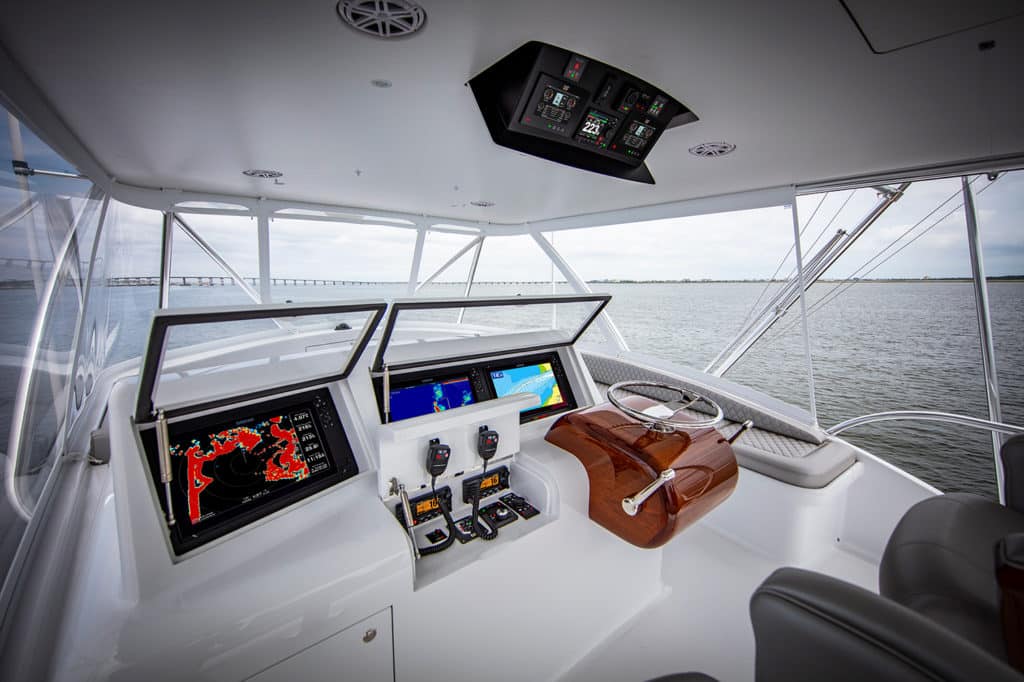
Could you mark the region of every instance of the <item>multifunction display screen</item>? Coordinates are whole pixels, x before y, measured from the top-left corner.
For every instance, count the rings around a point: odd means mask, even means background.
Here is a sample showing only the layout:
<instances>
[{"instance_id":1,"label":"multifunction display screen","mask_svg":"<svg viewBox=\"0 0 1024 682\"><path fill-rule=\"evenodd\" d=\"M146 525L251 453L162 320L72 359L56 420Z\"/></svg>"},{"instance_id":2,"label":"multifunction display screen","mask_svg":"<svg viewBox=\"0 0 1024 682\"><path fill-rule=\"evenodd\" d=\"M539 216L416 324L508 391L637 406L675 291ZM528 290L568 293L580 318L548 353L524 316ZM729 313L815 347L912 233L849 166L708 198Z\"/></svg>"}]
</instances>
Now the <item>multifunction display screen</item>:
<instances>
[{"instance_id":1,"label":"multifunction display screen","mask_svg":"<svg viewBox=\"0 0 1024 682\"><path fill-rule=\"evenodd\" d=\"M390 375L388 395L389 403L385 409L383 376L376 376L374 382L382 423L393 422L479 403L517 393L535 393L540 399L540 405L521 411L520 421L525 422L576 407L575 399L557 353L548 352L509 359L484 361L436 370Z\"/></svg>"},{"instance_id":2,"label":"multifunction display screen","mask_svg":"<svg viewBox=\"0 0 1024 682\"><path fill-rule=\"evenodd\" d=\"M396 421L472 404L474 400L473 390L468 377L462 376L440 381L422 383L390 390L390 415L392 420Z\"/></svg>"},{"instance_id":3,"label":"multifunction display screen","mask_svg":"<svg viewBox=\"0 0 1024 682\"><path fill-rule=\"evenodd\" d=\"M540 406L529 408L529 410L556 407L566 404L561 393L561 388L553 370L552 363L548 362L507 369L490 371L490 375L497 398L517 393L535 393L540 399Z\"/></svg>"},{"instance_id":4,"label":"multifunction display screen","mask_svg":"<svg viewBox=\"0 0 1024 682\"><path fill-rule=\"evenodd\" d=\"M309 406L293 410L266 413L218 430L205 429L175 438L170 447L171 461L178 487L187 500L188 519L193 525L213 519L223 513L315 478L335 471L334 463L327 455Z\"/></svg>"},{"instance_id":5,"label":"multifunction display screen","mask_svg":"<svg viewBox=\"0 0 1024 682\"><path fill-rule=\"evenodd\" d=\"M218 536L357 472L357 468L327 390L322 390L262 405L169 425L171 480L171 500L175 521L170 527L173 545L180 553ZM154 432L150 429L143 434L157 493L166 514L165 489L160 477Z\"/></svg>"}]
</instances>

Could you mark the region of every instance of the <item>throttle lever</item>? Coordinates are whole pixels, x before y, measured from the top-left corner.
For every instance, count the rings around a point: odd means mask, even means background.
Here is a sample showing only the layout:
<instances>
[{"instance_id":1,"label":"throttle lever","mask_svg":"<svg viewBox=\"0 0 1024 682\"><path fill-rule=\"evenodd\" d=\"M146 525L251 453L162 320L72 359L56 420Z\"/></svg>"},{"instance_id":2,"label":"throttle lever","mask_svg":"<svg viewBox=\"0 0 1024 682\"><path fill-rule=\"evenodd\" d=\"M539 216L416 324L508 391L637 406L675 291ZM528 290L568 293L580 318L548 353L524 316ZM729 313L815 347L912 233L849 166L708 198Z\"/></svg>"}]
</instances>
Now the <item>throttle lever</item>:
<instances>
[{"instance_id":1,"label":"throttle lever","mask_svg":"<svg viewBox=\"0 0 1024 682\"><path fill-rule=\"evenodd\" d=\"M627 497L622 500L622 505L624 512L630 516L635 516L640 510L642 504L652 495L667 482L675 478L676 471L670 468L661 472L657 478L641 490L632 496Z\"/></svg>"}]
</instances>

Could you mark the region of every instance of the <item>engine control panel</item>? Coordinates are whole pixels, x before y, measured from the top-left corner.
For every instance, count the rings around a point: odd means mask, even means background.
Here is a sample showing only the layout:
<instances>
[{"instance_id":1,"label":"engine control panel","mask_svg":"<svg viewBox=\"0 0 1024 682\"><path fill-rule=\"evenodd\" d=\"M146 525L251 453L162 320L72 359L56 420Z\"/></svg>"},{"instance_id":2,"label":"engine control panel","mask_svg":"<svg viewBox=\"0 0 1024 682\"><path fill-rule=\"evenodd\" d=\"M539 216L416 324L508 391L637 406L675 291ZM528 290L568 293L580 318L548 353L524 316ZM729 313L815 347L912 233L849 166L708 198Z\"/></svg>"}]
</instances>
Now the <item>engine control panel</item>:
<instances>
[{"instance_id":1,"label":"engine control panel","mask_svg":"<svg viewBox=\"0 0 1024 682\"><path fill-rule=\"evenodd\" d=\"M493 140L499 145L575 167L625 179L653 184L654 179L643 162L666 129L698 120L697 116L684 105L660 89L638 77L593 59L544 43L530 41L472 79L470 83Z\"/></svg>"}]
</instances>

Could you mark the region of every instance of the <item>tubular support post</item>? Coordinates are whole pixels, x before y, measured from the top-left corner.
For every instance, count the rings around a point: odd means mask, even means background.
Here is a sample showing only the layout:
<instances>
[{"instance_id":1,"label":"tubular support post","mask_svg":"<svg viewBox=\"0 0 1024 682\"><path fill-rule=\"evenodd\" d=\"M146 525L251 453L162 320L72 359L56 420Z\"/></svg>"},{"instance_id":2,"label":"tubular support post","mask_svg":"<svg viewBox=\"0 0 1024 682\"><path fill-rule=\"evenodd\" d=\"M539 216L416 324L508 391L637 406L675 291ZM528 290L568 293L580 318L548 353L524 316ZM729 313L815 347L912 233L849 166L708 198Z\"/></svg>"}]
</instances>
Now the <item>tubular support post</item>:
<instances>
[{"instance_id":1,"label":"tubular support post","mask_svg":"<svg viewBox=\"0 0 1024 682\"><path fill-rule=\"evenodd\" d=\"M997 369L990 319L990 311L982 248L972 190L967 176L962 176L962 194L972 272L984 375L989 416L994 423L1002 421ZM1002 446L1002 436L997 431L991 433L996 483L1000 503L1005 503L1004 486L1004 473L999 453Z\"/></svg>"},{"instance_id":2,"label":"tubular support post","mask_svg":"<svg viewBox=\"0 0 1024 682\"><path fill-rule=\"evenodd\" d=\"M4 215L0 217L0 232L4 231L32 212L38 206L38 202L32 199L28 199L9 211Z\"/></svg>"},{"instance_id":3,"label":"tubular support post","mask_svg":"<svg viewBox=\"0 0 1024 682\"><path fill-rule=\"evenodd\" d=\"M269 217L265 211L261 211L257 216L258 251L259 263L259 292L260 302L267 304L272 303L271 273L270 264L270 236Z\"/></svg>"},{"instance_id":4,"label":"tubular support post","mask_svg":"<svg viewBox=\"0 0 1024 682\"><path fill-rule=\"evenodd\" d=\"M417 234L407 287L407 296L413 296L416 292L419 276L427 229L420 225L417 230Z\"/></svg>"},{"instance_id":5,"label":"tubular support post","mask_svg":"<svg viewBox=\"0 0 1024 682\"><path fill-rule=\"evenodd\" d=\"M791 212L792 216L794 235L794 250L797 269L799 300L802 324L804 350L805 354L811 415L813 424L818 425L816 409L815 389L809 327L806 306L805 295L807 284L803 267L802 249L797 200L794 194Z\"/></svg>"},{"instance_id":6,"label":"tubular support post","mask_svg":"<svg viewBox=\"0 0 1024 682\"><path fill-rule=\"evenodd\" d=\"M12 411L4 479L5 492L10 504L17 514L27 521L31 520L34 508L23 499L17 485L20 460L26 436L29 397L34 383L44 333L53 313L53 303L58 293L58 284L69 260L77 257L76 245L78 236L79 222L75 221L68 230L55 256L53 265L39 299L40 303L26 349L22 370L17 387ZM63 390L70 391L74 379L72 375ZM90 198L99 198L99 189L94 187ZM64 432L58 432L59 439ZM80 314L84 315L85 311L81 309ZM77 269L79 263L73 263Z\"/></svg>"},{"instance_id":7,"label":"tubular support post","mask_svg":"<svg viewBox=\"0 0 1024 682\"><path fill-rule=\"evenodd\" d=\"M464 298L468 298L471 292L485 239L482 235L473 255L469 272L467 276L467 280L463 296ZM465 308L460 308L457 320L457 324L462 324L465 313Z\"/></svg>"},{"instance_id":8,"label":"tubular support post","mask_svg":"<svg viewBox=\"0 0 1024 682\"><path fill-rule=\"evenodd\" d=\"M66 399L65 415L71 415L74 402L74 383L78 373L81 356L80 349L83 343L89 311L89 304L93 288L94 271L99 247L105 228L110 200L110 194L102 194L94 185L94 191L97 197L103 196L96 233L91 246L87 269L84 281L84 289L81 310L72 345L72 362ZM73 423L69 418L66 425L66 434L70 434Z\"/></svg>"},{"instance_id":9,"label":"tubular support post","mask_svg":"<svg viewBox=\"0 0 1024 682\"><path fill-rule=\"evenodd\" d=\"M223 270L227 273L249 298L255 303L261 303L260 296L223 258L219 253L204 240L177 214L172 214L174 219L192 241Z\"/></svg>"},{"instance_id":10,"label":"tubular support post","mask_svg":"<svg viewBox=\"0 0 1024 682\"><path fill-rule=\"evenodd\" d=\"M460 249L454 255L432 274L426 279L415 287L415 292L419 292L418 291L432 282L460 258L471 249L475 247L483 241L483 236L479 235Z\"/></svg>"},{"instance_id":11,"label":"tubular support post","mask_svg":"<svg viewBox=\"0 0 1024 682\"><path fill-rule=\"evenodd\" d=\"M171 212L164 212L162 235L160 269L159 294L159 309L165 309L169 307L170 274L172 262L174 225L175 215Z\"/></svg>"},{"instance_id":12,"label":"tubular support post","mask_svg":"<svg viewBox=\"0 0 1024 682\"><path fill-rule=\"evenodd\" d=\"M577 293L586 294L593 293L589 286L573 269L568 263L546 238L539 232L531 231L531 235L537 243ZM628 352L629 348L624 338L606 311L602 311L597 321L603 331L615 344L621 350Z\"/></svg>"}]
</instances>

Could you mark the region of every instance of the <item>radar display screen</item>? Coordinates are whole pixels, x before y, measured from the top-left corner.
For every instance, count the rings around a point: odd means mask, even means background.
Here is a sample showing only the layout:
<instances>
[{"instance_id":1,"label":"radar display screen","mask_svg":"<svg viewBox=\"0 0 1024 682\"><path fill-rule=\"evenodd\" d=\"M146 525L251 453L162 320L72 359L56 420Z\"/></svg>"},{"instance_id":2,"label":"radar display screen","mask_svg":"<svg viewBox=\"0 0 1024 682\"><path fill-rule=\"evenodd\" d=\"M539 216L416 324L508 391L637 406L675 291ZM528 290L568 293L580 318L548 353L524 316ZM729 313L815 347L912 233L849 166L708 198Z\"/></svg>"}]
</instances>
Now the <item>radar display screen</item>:
<instances>
[{"instance_id":1,"label":"radar display screen","mask_svg":"<svg viewBox=\"0 0 1024 682\"><path fill-rule=\"evenodd\" d=\"M517 393L535 393L540 399L540 405L526 409L531 410L558 407L566 404L561 392L561 388L555 374L551 362L547 362L501 370L492 370L490 375L497 398Z\"/></svg>"},{"instance_id":2,"label":"radar display screen","mask_svg":"<svg viewBox=\"0 0 1024 682\"><path fill-rule=\"evenodd\" d=\"M169 425L170 457L172 480L170 486L175 522L169 526L176 553L184 552L352 475L358 471L328 392L322 389L314 392ZM160 477L155 437L152 429L142 434L157 492L166 515L165 489Z\"/></svg>"},{"instance_id":3,"label":"radar display screen","mask_svg":"<svg viewBox=\"0 0 1024 682\"><path fill-rule=\"evenodd\" d=\"M396 421L472 404L476 401L468 375L439 381L428 380L411 385L391 389L389 394L390 402L390 420Z\"/></svg>"}]
</instances>

